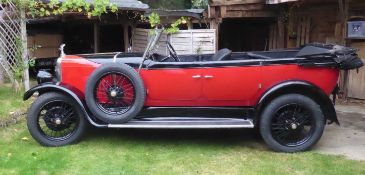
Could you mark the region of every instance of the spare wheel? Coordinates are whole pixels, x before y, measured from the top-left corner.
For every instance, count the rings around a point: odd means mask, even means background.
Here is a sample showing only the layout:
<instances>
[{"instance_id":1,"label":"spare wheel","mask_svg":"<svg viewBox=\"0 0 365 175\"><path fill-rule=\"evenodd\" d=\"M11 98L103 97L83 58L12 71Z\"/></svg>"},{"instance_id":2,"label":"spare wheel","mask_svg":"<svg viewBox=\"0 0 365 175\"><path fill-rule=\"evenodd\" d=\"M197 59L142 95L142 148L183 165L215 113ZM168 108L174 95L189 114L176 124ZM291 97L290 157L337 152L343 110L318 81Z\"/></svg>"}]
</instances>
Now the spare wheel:
<instances>
[{"instance_id":1,"label":"spare wheel","mask_svg":"<svg viewBox=\"0 0 365 175\"><path fill-rule=\"evenodd\" d=\"M136 70L126 64L118 63L108 63L102 65L93 72L88 79L85 92L85 98L89 109L95 117L105 122L112 124L124 123L138 115L144 105L145 97L146 96L143 82Z\"/></svg>"}]
</instances>

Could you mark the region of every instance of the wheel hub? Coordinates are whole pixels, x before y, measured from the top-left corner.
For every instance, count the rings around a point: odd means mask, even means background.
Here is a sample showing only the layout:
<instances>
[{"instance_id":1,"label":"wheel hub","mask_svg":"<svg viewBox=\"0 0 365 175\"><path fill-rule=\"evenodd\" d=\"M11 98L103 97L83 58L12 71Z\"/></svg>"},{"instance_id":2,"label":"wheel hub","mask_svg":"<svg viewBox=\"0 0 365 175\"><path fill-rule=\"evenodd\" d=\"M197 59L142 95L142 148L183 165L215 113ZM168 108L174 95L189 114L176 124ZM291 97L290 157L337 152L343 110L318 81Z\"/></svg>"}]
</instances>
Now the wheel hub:
<instances>
[{"instance_id":1,"label":"wheel hub","mask_svg":"<svg viewBox=\"0 0 365 175\"><path fill-rule=\"evenodd\" d=\"M112 86L114 87L109 88L107 92L107 96L112 99L119 99L123 98L124 94L124 93L123 89L117 86Z\"/></svg>"},{"instance_id":2,"label":"wheel hub","mask_svg":"<svg viewBox=\"0 0 365 175\"><path fill-rule=\"evenodd\" d=\"M47 112L45 115L44 120L48 128L49 128L54 131L60 131L64 129L69 127L69 124L66 124L69 122L65 121L65 120L63 115L60 115L60 111L64 110L63 109L62 107L56 106L58 107L53 107L47 111Z\"/></svg>"},{"instance_id":3,"label":"wheel hub","mask_svg":"<svg viewBox=\"0 0 365 175\"><path fill-rule=\"evenodd\" d=\"M54 122L56 125L60 125L62 122L60 118L56 118L54 121Z\"/></svg>"},{"instance_id":4,"label":"wheel hub","mask_svg":"<svg viewBox=\"0 0 365 175\"><path fill-rule=\"evenodd\" d=\"M292 123L291 125L291 129L294 130L295 130L299 127L298 126L296 123Z\"/></svg>"},{"instance_id":5,"label":"wheel hub","mask_svg":"<svg viewBox=\"0 0 365 175\"><path fill-rule=\"evenodd\" d=\"M116 97L117 96L117 92L114 90L112 90L110 94L111 97Z\"/></svg>"},{"instance_id":6,"label":"wheel hub","mask_svg":"<svg viewBox=\"0 0 365 175\"><path fill-rule=\"evenodd\" d=\"M297 104L289 104L282 107L276 111L275 116L272 122L272 130L274 139L283 145L287 146L291 146L300 145L310 138L313 131L313 125L312 116L308 116L308 110Z\"/></svg>"}]
</instances>

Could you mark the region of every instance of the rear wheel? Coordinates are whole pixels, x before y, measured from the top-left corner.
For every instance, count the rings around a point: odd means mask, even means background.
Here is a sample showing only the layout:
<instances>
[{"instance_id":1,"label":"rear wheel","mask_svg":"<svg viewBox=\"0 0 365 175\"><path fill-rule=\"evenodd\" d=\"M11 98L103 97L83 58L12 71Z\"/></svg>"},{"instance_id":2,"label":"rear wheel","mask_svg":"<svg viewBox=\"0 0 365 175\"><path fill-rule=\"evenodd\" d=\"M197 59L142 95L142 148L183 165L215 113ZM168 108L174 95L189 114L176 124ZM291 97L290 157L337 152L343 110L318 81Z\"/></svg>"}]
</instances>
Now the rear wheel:
<instances>
[{"instance_id":1,"label":"rear wheel","mask_svg":"<svg viewBox=\"0 0 365 175\"><path fill-rule=\"evenodd\" d=\"M52 92L41 95L31 106L28 111L27 119L27 123L28 129L33 138L41 144L45 146L61 146L77 142L81 137L85 131L87 124L82 112L77 103L71 98L63 94L57 93Z\"/></svg>"},{"instance_id":2,"label":"rear wheel","mask_svg":"<svg viewBox=\"0 0 365 175\"><path fill-rule=\"evenodd\" d=\"M145 96L145 91L143 81L134 69L125 64L112 63L103 65L92 73L87 82L85 94L86 102L90 110L96 117L105 122L114 124L126 122L138 115L144 104Z\"/></svg>"},{"instance_id":3,"label":"rear wheel","mask_svg":"<svg viewBox=\"0 0 365 175\"><path fill-rule=\"evenodd\" d=\"M319 105L310 98L299 94L289 94L277 98L270 102L262 113L260 123L260 132L263 138L270 148L276 151L285 152L296 152L308 150L311 147L318 142L323 133L325 125L325 120Z\"/></svg>"}]
</instances>

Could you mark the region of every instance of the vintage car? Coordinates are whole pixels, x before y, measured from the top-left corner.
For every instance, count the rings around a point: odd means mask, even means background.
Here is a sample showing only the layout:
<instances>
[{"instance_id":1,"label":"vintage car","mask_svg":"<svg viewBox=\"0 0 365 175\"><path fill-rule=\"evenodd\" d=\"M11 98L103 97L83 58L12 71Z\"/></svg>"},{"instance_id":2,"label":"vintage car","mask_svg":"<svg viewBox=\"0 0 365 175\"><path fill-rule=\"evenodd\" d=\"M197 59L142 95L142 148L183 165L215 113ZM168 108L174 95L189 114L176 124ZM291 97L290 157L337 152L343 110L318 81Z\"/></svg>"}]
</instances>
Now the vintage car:
<instances>
[{"instance_id":1,"label":"vintage car","mask_svg":"<svg viewBox=\"0 0 365 175\"><path fill-rule=\"evenodd\" d=\"M227 49L220 50L215 54L177 55L173 47L168 43L169 56L164 56L154 52L163 30L156 30L156 34L150 40L144 53L124 53L77 55L65 55L63 51L57 62L55 76L43 71L38 72L38 85L26 92L23 100L27 100L35 93L39 95L28 111L27 124L30 133L36 141L45 146L61 146L73 143L79 140L89 124L102 128L194 129L214 129L257 128L267 145L275 151L286 152L295 152L307 150L317 142L322 135L327 122L339 124L333 103L329 97L332 92L335 97L340 69L356 69L363 66L361 59L359 59L355 49L335 45L317 44L309 44L300 48L262 52L251 52L233 53Z\"/></svg>"}]
</instances>

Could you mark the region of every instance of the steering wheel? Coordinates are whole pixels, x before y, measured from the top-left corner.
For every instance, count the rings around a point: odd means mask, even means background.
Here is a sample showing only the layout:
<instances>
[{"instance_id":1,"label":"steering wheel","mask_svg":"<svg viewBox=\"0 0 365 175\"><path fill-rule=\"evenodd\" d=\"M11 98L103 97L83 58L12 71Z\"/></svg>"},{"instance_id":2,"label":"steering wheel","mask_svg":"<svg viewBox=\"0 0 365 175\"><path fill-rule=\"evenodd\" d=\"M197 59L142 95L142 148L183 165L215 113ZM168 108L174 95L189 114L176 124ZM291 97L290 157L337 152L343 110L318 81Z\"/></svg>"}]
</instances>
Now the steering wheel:
<instances>
[{"instance_id":1,"label":"steering wheel","mask_svg":"<svg viewBox=\"0 0 365 175\"><path fill-rule=\"evenodd\" d=\"M170 42L167 41L167 47L169 51L169 55L170 53L169 57L171 57L177 62L181 62L175 50L172 46Z\"/></svg>"}]
</instances>

